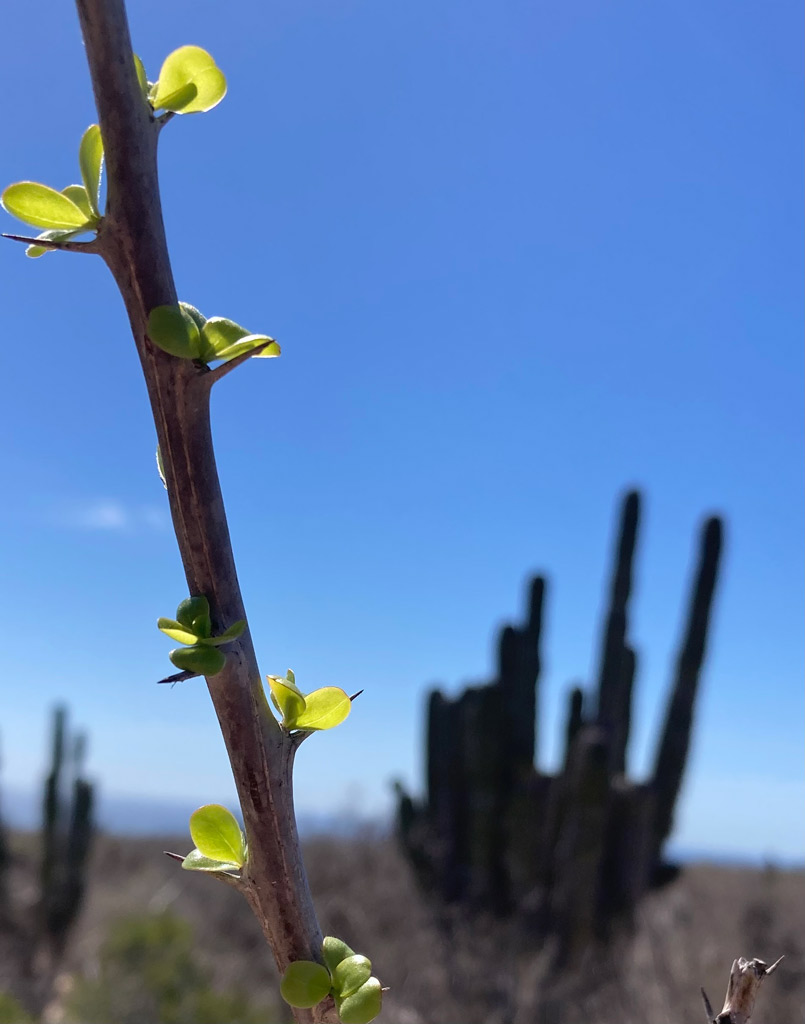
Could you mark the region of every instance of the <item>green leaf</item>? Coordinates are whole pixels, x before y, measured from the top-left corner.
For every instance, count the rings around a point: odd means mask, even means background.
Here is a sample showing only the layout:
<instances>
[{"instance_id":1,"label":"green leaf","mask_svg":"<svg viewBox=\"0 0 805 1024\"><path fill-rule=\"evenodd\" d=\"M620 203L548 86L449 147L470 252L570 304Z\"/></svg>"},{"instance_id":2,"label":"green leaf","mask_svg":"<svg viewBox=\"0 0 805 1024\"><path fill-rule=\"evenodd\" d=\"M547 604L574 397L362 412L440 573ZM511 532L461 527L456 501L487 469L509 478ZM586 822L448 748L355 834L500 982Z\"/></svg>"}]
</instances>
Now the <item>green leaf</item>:
<instances>
[{"instance_id":1,"label":"green leaf","mask_svg":"<svg viewBox=\"0 0 805 1024\"><path fill-rule=\"evenodd\" d=\"M330 991L330 977L326 969L320 964L309 961L296 961L288 965L281 979L280 990L283 999L292 1006L298 1008L311 1008L326 998Z\"/></svg>"},{"instance_id":2,"label":"green leaf","mask_svg":"<svg viewBox=\"0 0 805 1024\"><path fill-rule=\"evenodd\" d=\"M246 625L246 620L239 620L220 635L215 637L210 636L201 638L199 642L204 645L213 646L220 646L232 642L242 635Z\"/></svg>"},{"instance_id":3,"label":"green leaf","mask_svg":"<svg viewBox=\"0 0 805 1024\"><path fill-rule=\"evenodd\" d=\"M85 188L83 185L73 184L66 187L62 190L62 194L64 195L79 207L86 216L88 227L95 224L97 220L96 216L91 207L89 197Z\"/></svg>"},{"instance_id":4,"label":"green leaf","mask_svg":"<svg viewBox=\"0 0 805 1024\"><path fill-rule=\"evenodd\" d=\"M49 230L40 233L36 237L40 239L45 239L53 241L62 241L70 239L83 232L72 230ZM25 255L32 258L38 258L48 252L54 251L42 246L30 245L25 250Z\"/></svg>"},{"instance_id":5,"label":"green leaf","mask_svg":"<svg viewBox=\"0 0 805 1024\"><path fill-rule=\"evenodd\" d=\"M365 956L358 954L353 954L340 962L332 973L333 989L337 997L346 998L358 990L371 976L371 961Z\"/></svg>"},{"instance_id":6,"label":"green leaf","mask_svg":"<svg viewBox=\"0 0 805 1024\"><path fill-rule=\"evenodd\" d=\"M350 713L351 703L348 696L342 689L335 687L324 687L305 695L305 706L302 712L296 716L294 728L305 730L324 730L332 728L344 721Z\"/></svg>"},{"instance_id":7,"label":"green leaf","mask_svg":"<svg viewBox=\"0 0 805 1024\"><path fill-rule=\"evenodd\" d=\"M226 93L226 79L209 53L197 46L183 46L169 54L162 66L156 88L152 96L152 102L155 109L166 109L181 113L203 112L217 105Z\"/></svg>"},{"instance_id":8,"label":"green leaf","mask_svg":"<svg viewBox=\"0 0 805 1024\"><path fill-rule=\"evenodd\" d=\"M180 308L190 316L196 324L200 332L207 321L206 319L197 308L188 303L180 301L179 304Z\"/></svg>"},{"instance_id":9,"label":"green leaf","mask_svg":"<svg viewBox=\"0 0 805 1024\"><path fill-rule=\"evenodd\" d=\"M201 329L206 343L216 353L229 347L250 335L248 330L231 320L223 317L213 317L208 319Z\"/></svg>"},{"instance_id":10,"label":"green leaf","mask_svg":"<svg viewBox=\"0 0 805 1024\"><path fill-rule=\"evenodd\" d=\"M298 688L286 678L271 676L267 676L273 701L282 716L283 724L288 729L294 728L297 717L304 711L306 702L304 696Z\"/></svg>"},{"instance_id":11,"label":"green leaf","mask_svg":"<svg viewBox=\"0 0 805 1024\"><path fill-rule=\"evenodd\" d=\"M211 619L209 611L200 613L193 621L192 629L201 642L210 637L212 628Z\"/></svg>"},{"instance_id":12,"label":"green leaf","mask_svg":"<svg viewBox=\"0 0 805 1024\"><path fill-rule=\"evenodd\" d=\"M340 963L347 958L354 955L354 951L342 940L332 936L328 936L324 938L322 946L322 952L325 963L332 975Z\"/></svg>"},{"instance_id":13,"label":"green leaf","mask_svg":"<svg viewBox=\"0 0 805 1024\"><path fill-rule=\"evenodd\" d=\"M377 978L371 977L356 992L342 999L336 998L336 1007L342 1024L368 1024L380 1013L382 1004L382 986Z\"/></svg>"},{"instance_id":14,"label":"green leaf","mask_svg":"<svg viewBox=\"0 0 805 1024\"><path fill-rule=\"evenodd\" d=\"M226 662L226 657L218 648L197 645L175 649L169 652L169 658L174 665L183 671L187 671L206 676L212 676L218 674L223 668Z\"/></svg>"},{"instance_id":15,"label":"green leaf","mask_svg":"<svg viewBox=\"0 0 805 1024\"><path fill-rule=\"evenodd\" d=\"M99 201L101 174L101 169L103 158L103 145L99 127L96 123L88 127L81 139L79 150L79 162L82 178L89 202L91 214L100 218Z\"/></svg>"},{"instance_id":16,"label":"green leaf","mask_svg":"<svg viewBox=\"0 0 805 1024\"><path fill-rule=\"evenodd\" d=\"M177 305L156 307L150 312L148 322L148 335L153 343L170 354L183 358L199 359L200 345L200 333L192 317Z\"/></svg>"},{"instance_id":17,"label":"green leaf","mask_svg":"<svg viewBox=\"0 0 805 1024\"><path fill-rule=\"evenodd\" d=\"M194 645L198 643L199 639L198 635L192 632L176 621L166 618L160 617L157 623L158 629L172 639L183 644L190 645Z\"/></svg>"},{"instance_id":18,"label":"green leaf","mask_svg":"<svg viewBox=\"0 0 805 1024\"><path fill-rule=\"evenodd\" d=\"M191 815L189 824L191 836L199 852L205 857L241 866L245 863L246 856L245 839L236 818L227 808L219 804L211 804L199 808Z\"/></svg>"},{"instance_id":19,"label":"green leaf","mask_svg":"<svg viewBox=\"0 0 805 1024\"><path fill-rule=\"evenodd\" d=\"M24 222L41 228L64 229L74 229L84 227L87 222L87 218L82 210L65 195L45 185L34 182L25 181L9 185L1 195L0 202L7 211Z\"/></svg>"},{"instance_id":20,"label":"green leaf","mask_svg":"<svg viewBox=\"0 0 805 1024\"><path fill-rule=\"evenodd\" d=\"M149 91L149 85L146 72L143 64L138 55L133 54L134 63L138 82L144 98L148 101Z\"/></svg>"},{"instance_id":21,"label":"green leaf","mask_svg":"<svg viewBox=\"0 0 805 1024\"><path fill-rule=\"evenodd\" d=\"M256 358L269 358L278 357L282 352L277 342L266 335L255 334L244 337L241 341L216 352L215 358L228 360L265 344L265 348L255 354Z\"/></svg>"},{"instance_id":22,"label":"green leaf","mask_svg":"<svg viewBox=\"0 0 805 1024\"><path fill-rule=\"evenodd\" d=\"M181 602L177 609L176 617L179 622L187 628L192 629L194 621L200 616L206 615L209 616L210 611L208 599L204 595L200 596L190 597Z\"/></svg>"},{"instance_id":23,"label":"green leaf","mask_svg":"<svg viewBox=\"0 0 805 1024\"><path fill-rule=\"evenodd\" d=\"M196 870L201 871L234 873L239 871L240 865L233 862L228 862L216 860L204 856L198 849L194 849L183 859L181 867L187 870Z\"/></svg>"}]
</instances>

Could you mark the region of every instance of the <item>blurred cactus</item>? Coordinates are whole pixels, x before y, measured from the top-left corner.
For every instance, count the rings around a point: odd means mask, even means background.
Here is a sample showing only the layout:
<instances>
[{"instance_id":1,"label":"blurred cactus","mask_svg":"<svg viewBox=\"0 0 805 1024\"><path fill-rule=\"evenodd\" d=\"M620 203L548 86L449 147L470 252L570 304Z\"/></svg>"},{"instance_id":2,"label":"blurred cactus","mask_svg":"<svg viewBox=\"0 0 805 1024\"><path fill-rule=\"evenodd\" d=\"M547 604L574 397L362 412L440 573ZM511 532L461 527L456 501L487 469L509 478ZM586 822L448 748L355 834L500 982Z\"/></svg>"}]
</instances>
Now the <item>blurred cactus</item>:
<instances>
[{"instance_id":1,"label":"blurred cactus","mask_svg":"<svg viewBox=\"0 0 805 1024\"><path fill-rule=\"evenodd\" d=\"M0 803L0 923L4 922L9 916L9 892L8 875L11 863L11 859L7 836L2 814L2 806ZM0 769L3 761L0 757Z\"/></svg>"},{"instance_id":2,"label":"blurred cactus","mask_svg":"<svg viewBox=\"0 0 805 1024\"><path fill-rule=\"evenodd\" d=\"M629 606L640 515L640 494L632 490L623 499L604 626L595 700L577 686L569 694L563 758L557 775L542 774L535 767L541 622L546 580L536 576L531 583L526 623L521 627L506 626L499 635L497 676L489 685L470 687L453 700L434 689L428 700L426 752L427 795L420 804L398 786L400 839L422 884L443 899L503 911L524 903L544 932L556 935L559 960L574 961L594 938L606 936L615 922L628 919L650 883L663 877L663 848L670 833L690 740L695 702L721 548L721 521L711 518L705 526L691 606L653 776L645 785L625 777L637 656L629 636Z\"/></svg>"},{"instance_id":3,"label":"blurred cactus","mask_svg":"<svg viewBox=\"0 0 805 1024\"><path fill-rule=\"evenodd\" d=\"M68 736L66 724L66 711L62 706L54 709L50 771L45 781L43 805L40 920L42 934L54 955L61 956L70 929L77 916L83 898L93 827L92 817L93 787L82 775L86 744L84 735Z\"/></svg>"}]
</instances>

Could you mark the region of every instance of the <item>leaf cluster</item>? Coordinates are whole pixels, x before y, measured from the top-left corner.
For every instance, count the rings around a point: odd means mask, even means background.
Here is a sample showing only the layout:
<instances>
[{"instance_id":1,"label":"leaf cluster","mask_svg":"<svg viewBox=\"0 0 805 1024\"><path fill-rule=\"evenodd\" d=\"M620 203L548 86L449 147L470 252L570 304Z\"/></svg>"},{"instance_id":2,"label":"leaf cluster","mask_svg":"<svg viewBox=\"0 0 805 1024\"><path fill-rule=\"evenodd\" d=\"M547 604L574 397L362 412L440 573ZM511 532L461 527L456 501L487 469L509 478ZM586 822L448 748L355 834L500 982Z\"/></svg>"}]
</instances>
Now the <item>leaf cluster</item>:
<instances>
[{"instance_id":1,"label":"leaf cluster","mask_svg":"<svg viewBox=\"0 0 805 1024\"><path fill-rule=\"evenodd\" d=\"M371 975L371 961L365 956L357 954L340 939L328 935L322 943L322 956L325 965L311 961L295 961L287 967L281 980L280 990L283 997L292 1007L312 1008L328 996L333 996L342 1024L368 1024L380 1013L382 1002L382 988L378 979Z\"/></svg>"},{"instance_id":2,"label":"leaf cluster","mask_svg":"<svg viewBox=\"0 0 805 1024\"><path fill-rule=\"evenodd\" d=\"M173 113L184 114L209 111L225 97L227 89L226 78L209 53L198 46L185 45L170 53L163 63L156 83L148 81L144 67L139 57L134 56L138 80L144 97L155 111L162 110Z\"/></svg>"},{"instance_id":3,"label":"leaf cluster","mask_svg":"<svg viewBox=\"0 0 805 1024\"><path fill-rule=\"evenodd\" d=\"M182 865L183 869L231 874L238 878L238 873L246 861L248 851L245 838L235 817L227 808L218 804L204 805L195 811L190 817L190 833L196 847L183 859Z\"/></svg>"},{"instance_id":4,"label":"leaf cluster","mask_svg":"<svg viewBox=\"0 0 805 1024\"><path fill-rule=\"evenodd\" d=\"M84 233L97 230L101 220L99 201L103 155L103 146L99 125L93 124L84 132L79 147L79 165L83 184L72 184L59 191L38 182L24 181L11 184L3 191L0 202L7 211L20 220L33 226L47 229L36 237L50 241L65 241ZM26 248L26 255L36 258L49 250L41 246L31 245Z\"/></svg>"},{"instance_id":5,"label":"leaf cluster","mask_svg":"<svg viewBox=\"0 0 805 1024\"><path fill-rule=\"evenodd\" d=\"M345 720L350 713L351 701L345 691L337 687L330 686L317 689L306 695L296 685L294 673L289 669L284 677L268 676L271 701L282 717L281 724L286 730L311 731L319 731L333 728Z\"/></svg>"},{"instance_id":6,"label":"leaf cluster","mask_svg":"<svg viewBox=\"0 0 805 1024\"><path fill-rule=\"evenodd\" d=\"M212 636L212 628L209 603L206 597L198 596L184 599L177 608L176 619L160 617L157 622L158 629L174 640L187 646L169 651L170 661L179 669L207 676L215 675L223 669L226 659L225 654L217 648L240 638L246 626L245 620L239 620L218 636Z\"/></svg>"},{"instance_id":7,"label":"leaf cluster","mask_svg":"<svg viewBox=\"0 0 805 1024\"><path fill-rule=\"evenodd\" d=\"M148 322L148 335L152 342L166 352L177 357L191 359L205 364L218 360L228 361L240 355L254 351L255 357L278 357L281 352L279 344L267 335L254 333L229 319L221 317L206 318L196 307L184 302L173 305L159 306L150 311Z\"/></svg>"}]
</instances>

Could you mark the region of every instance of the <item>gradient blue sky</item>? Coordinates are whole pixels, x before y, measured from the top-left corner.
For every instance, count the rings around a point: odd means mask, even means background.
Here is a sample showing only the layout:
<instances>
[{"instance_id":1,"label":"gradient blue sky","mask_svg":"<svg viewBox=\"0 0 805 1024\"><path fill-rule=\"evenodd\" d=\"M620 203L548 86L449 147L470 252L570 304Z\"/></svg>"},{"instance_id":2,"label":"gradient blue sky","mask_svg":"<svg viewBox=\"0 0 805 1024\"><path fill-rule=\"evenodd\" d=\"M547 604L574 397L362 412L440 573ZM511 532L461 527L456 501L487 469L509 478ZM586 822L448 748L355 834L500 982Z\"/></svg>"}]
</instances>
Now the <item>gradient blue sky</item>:
<instances>
[{"instance_id":1,"label":"gradient blue sky","mask_svg":"<svg viewBox=\"0 0 805 1024\"><path fill-rule=\"evenodd\" d=\"M526 573L548 572L541 764L552 764L568 681L593 677L616 502L624 487L637 484L647 496L631 632L641 659L631 770L645 771L671 671L701 518L716 510L727 516L727 549L677 843L715 852L802 857L805 826L803 767L802 204L800 4L438 0L287 0L130 2L133 41L153 78L167 52L188 41L210 48L230 80L227 100L210 114L176 119L163 136L161 171L167 228L181 298L281 339L283 359L249 364L217 389L213 410L218 459L250 619L264 673L294 667L300 684L366 688L348 725L307 742L298 757L297 790L301 811L384 813L393 775L418 788L423 699L429 683L457 686L490 674L495 629L521 611ZM62 699L91 736L91 766L107 794L232 801L228 766L203 684L155 687L170 664L155 618L172 612L186 590L154 464L154 430L121 302L100 260L57 254L32 262L11 241L0 247L5 345L3 555L2 785L29 789L42 773L47 708ZM4 15L1 182L31 178L62 186L77 179L77 139L95 116L74 9L63 4L14 4Z\"/></svg>"}]
</instances>

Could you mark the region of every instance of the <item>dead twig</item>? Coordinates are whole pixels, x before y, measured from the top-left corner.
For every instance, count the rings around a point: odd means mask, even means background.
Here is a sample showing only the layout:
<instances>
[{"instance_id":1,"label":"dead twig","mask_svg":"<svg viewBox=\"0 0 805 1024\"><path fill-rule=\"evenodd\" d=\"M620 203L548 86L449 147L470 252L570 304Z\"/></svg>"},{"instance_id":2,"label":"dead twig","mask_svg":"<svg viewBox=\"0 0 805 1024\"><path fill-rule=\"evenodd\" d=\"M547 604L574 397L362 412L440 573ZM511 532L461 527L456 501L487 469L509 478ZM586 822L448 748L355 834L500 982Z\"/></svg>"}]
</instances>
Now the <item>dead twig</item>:
<instances>
[{"instance_id":1,"label":"dead twig","mask_svg":"<svg viewBox=\"0 0 805 1024\"><path fill-rule=\"evenodd\" d=\"M712 1007L703 988L701 990L707 1017L707 1024L748 1024L752 1014L759 987L763 979L774 971L782 960L782 956L770 966L756 958L750 961L740 957L733 961L723 1009L718 1015L714 1015Z\"/></svg>"}]
</instances>

